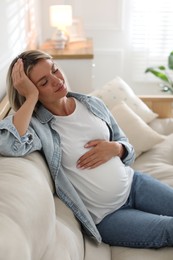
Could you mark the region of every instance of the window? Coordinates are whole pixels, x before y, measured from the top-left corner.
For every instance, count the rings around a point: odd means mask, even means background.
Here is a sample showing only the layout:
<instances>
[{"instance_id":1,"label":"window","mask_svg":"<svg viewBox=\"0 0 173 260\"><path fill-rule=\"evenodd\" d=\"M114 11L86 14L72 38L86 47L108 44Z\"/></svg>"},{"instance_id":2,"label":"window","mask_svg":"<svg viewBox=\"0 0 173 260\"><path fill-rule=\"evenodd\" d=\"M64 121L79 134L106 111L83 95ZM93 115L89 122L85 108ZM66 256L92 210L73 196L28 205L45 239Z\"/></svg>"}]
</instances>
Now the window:
<instances>
[{"instance_id":1,"label":"window","mask_svg":"<svg viewBox=\"0 0 173 260\"><path fill-rule=\"evenodd\" d=\"M131 80L137 82L156 81L156 78L151 75L143 73L147 67L161 65L167 65L167 59L170 52L173 51L173 4L172 0L129 0L130 3L128 7L129 16L128 31L128 52L131 57L132 65L129 69L130 69L129 75L131 75Z\"/></svg>"}]
</instances>

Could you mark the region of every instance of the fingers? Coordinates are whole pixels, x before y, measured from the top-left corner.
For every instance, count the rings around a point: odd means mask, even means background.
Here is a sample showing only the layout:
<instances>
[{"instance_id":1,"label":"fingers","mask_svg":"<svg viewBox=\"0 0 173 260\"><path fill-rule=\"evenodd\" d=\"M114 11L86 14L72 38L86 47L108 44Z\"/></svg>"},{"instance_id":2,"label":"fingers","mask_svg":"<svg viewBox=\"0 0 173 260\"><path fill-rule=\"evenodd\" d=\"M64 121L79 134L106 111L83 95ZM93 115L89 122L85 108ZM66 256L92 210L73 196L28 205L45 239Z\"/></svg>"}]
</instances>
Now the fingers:
<instances>
[{"instance_id":1,"label":"fingers","mask_svg":"<svg viewBox=\"0 0 173 260\"><path fill-rule=\"evenodd\" d=\"M87 162L89 163L81 164L80 167L78 165L77 167L83 170L84 169L93 169L99 166L104 163L103 161L96 159L94 160Z\"/></svg>"},{"instance_id":2,"label":"fingers","mask_svg":"<svg viewBox=\"0 0 173 260\"><path fill-rule=\"evenodd\" d=\"M109 159L108 155L103 152L98 150L97 148L94 148L92 149L84 154L85 155L81 156L77 162L77 168L84 169L92 169L104 163Z\"/></svg>"},{"instance_id":3,"label":"fingers","mask_svg":"<svg viewBox=\"0 0 173 260\"><path fill-rule=\"evenodd\" d=\"M90 166L91 162L91 160L93 160L95 156L95 150L93 149L91 149L87 152L82 156L81 156L77 162L77 167L79 168L83 168L87 165L88 166ZM91 140L93 141L88 141L90 142L86 143L84 147L87 148L91 148L96 146L98 142L97 140Z\"/></svg>"},{"instance_id":4,"label":"fingers","mask_svg":"<svg viewBox=\"0 0 173 260\"><path fill-rule=\"evenodd\" d=\"M86 148L90 148L90 150L85 153L85 154L81 156L77 162L77 167L81 169L87 169L85 168L91 169L97 167L102 164L106 162L112 158L114 155L115 157L115 150L114 146L115 146L114 142L113 142L102 140L98 139L100 140L93 140L88 142L84 147Z\"/></svg>"},{"instance_id":5,"label":"fingers","mask_svg":"<svg viewBox=\"0 0 173 260\"><path fill-rule=\"evenodd\" d=\"M104 141L106 140L102 140L98 139L99 140L94 140L90 141L87 143L86 143L84 147L87 148L95 146L100 142Z\"/></svg>"},{"instance_id":6,"label":"fingers","mask_svg":"<svg viewBox=\"0 0 173 260\"><path fill-rule=\"evenodd\" d=\"M12 79L14 88L15 88L20 95L26 98L33 97L38 99L38 97L39 93L37 88L36 87L33 83L25 73L24 69L24 65L22 59L18 59L16 63L14 65L12 71Z\"/></svg>"},{"instance_id":7,"label":"fingers","mask_svg":"<svg viewBox=\"0 0 173 260\"><path fill-rule=\"evenodd\" d=\"M15 63L13 68L12 71L12 75L13 85L16 87L21 80L22 77L24 73L23 64L22 59L18 59L16 63Z\"/></svg>"},{"instance_id":8,"label":"fingers","mask_svg":"<svg viewBox=\"0 0 173 260\"><path fill-rule=\"evenodd\" d=\"M77 168L84 169L92 169L104 163L105 162L96 156L89 156L91 157L87 157L86 159L79 159L77 163Z\"/></svg>"},{"instance_id":9,"label":"fingers","mask_svg":"<svg viewBox=\"0 0 173 260\"><path fill-rule=\"evenodd\" d=\"M86 153L81 157L79 159L77 162L77 168L82 168L82 169L90 167L93 163L95 163L97 159L96 160L95 152L94 154L92 150L90 150L90 151Z\"/></svg>"}]
</instances>

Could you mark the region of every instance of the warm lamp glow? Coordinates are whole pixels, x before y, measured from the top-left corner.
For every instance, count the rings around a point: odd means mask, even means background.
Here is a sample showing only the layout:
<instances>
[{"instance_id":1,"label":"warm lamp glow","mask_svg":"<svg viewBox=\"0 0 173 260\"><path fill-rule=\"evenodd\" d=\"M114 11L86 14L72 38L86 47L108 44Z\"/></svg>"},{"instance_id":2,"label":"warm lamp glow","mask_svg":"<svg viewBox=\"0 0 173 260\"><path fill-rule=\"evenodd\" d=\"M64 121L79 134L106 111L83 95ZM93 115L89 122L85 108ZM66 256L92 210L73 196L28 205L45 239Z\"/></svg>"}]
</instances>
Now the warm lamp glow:
<instances>
[{"instance_id":1,"label":"warm lamp glow","mask_svg":"<svg viewBox=\"0 0 173 260\"><path fill-rule=\"evenodd\" d=\"M72 7L69 5L54 5L50 6L50 23L52 27L63 28L72 24Z\"/></svg>"},{"instance_id":2,"label":"warm lamp glow","mask_svg":"<svg viewBox=\"0 0 173 260\"><path fill-rule=\"evenodd\" d=\"M67 32L66 27L71 25L72 23L72 7L69 5L53 5L51 6L50 7L50 23L52 27L56 27L56 31L53 36L52 39L54 42L54 47L57 49L64 49L67 44L69 40L69 36Z\"/></svg>"}]
</instances>

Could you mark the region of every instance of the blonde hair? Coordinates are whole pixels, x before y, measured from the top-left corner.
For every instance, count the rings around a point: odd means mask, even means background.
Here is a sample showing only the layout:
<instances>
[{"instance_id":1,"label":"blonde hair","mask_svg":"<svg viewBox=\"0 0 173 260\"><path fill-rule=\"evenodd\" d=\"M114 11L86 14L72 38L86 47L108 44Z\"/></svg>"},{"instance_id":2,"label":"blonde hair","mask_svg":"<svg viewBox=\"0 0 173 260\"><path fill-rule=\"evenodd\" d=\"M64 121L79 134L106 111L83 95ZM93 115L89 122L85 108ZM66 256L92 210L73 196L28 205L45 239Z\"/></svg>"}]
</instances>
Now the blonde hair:
<instances>
[{"instance_id":1,"label":"blonde hair","mask_svg":"<svg viewBox=\"0 0 173 260\"><path fill-rule=\"evenodd\" d=\"M48 54L44 52L37 50L28 50L30 51L25 51L23 52L14 59L11 63L9 67L6 80L7 84L7 92L10 104L14 111L17 111L23 104L25 102L25 98L19 94L15 88L14 87L12 77L12 72L14 65L20 57L23 61L24 66L24 70L27 76L29 76L29 74L34 66L42 59L52 59L52 57Z\"/></svg>"}]
</instances>

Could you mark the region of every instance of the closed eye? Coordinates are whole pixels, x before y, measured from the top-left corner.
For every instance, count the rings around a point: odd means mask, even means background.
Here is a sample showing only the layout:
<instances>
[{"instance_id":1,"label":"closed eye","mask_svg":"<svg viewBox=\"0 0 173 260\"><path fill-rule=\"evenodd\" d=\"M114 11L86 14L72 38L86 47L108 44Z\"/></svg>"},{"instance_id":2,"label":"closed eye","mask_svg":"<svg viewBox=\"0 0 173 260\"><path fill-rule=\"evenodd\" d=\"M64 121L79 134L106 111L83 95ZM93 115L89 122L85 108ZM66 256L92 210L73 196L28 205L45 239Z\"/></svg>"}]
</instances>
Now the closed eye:
<instances>
[{"instance_id":1,"label":"closed eye","mask_svg":"<svg viewBox=\"0 0 173 260\"><path fill-rule=\"evenodd\" d=\"M59 70L60 69L54 69L56 70L52 71L53 74L57 73Z\"/></svg>"},{"instance_id":2,"label":"closed eye","mask_svg":"<svg viewBox=\"0 0 173 260\"><path fill-rule=\"evenodd\" d=\"M56 72L60 72L59 71L58 67L54 64L53 63L52 69L52 73L55 74Z\"/></svg>"},{"instance_id":3,"label":"closed eye","mask_svg":"<svg viewBox=\"0 0 173 260\"><path fill-rule=\"evenodd\" d=\"M45 78L44 82L41 83L41 86L45 86L47 84L48 80L46 79Z\"/></svg>"}]
</instances>

